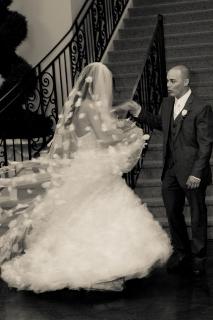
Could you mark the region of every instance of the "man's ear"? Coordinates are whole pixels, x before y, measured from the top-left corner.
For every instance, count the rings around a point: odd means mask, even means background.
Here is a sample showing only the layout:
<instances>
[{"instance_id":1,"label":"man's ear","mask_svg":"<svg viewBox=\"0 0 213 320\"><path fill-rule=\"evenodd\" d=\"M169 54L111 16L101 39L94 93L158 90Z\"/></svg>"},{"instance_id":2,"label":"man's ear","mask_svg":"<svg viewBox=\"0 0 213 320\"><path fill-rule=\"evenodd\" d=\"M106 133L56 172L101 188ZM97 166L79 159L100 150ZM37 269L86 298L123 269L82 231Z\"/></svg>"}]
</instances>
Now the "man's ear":
<instances>
[{"instance_id":1,"label":"man's ear","mask_svg":"<svg viewBox=\"0 0 213 320\"><path fill-rule=\"evenodd\" d=\"M184 85L186 88L189 84L189 79L184 79Z\"/></svg>"}]
</instances>

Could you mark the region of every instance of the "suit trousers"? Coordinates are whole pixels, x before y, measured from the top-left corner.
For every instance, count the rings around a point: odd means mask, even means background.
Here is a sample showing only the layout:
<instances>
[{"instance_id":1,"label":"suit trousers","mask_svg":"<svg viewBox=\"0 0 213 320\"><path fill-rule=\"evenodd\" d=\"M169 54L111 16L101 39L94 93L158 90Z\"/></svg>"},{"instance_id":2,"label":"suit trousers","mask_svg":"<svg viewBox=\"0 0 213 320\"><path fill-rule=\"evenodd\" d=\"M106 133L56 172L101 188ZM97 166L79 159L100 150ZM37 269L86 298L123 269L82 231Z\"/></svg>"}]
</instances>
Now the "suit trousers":
<instances>
[{"instance_id":1,"label":"suit trousers","mask_svg":"<svg viewBox=\"0 0 213 320\"><path fill-rule=\"evenodd\" d=\"M189 255L195 258L206 258L207 242L207 210L205 202L206 191L207 185L202 182L198 188L194 189L189 189L179 184L175 171L174 166L165 170L165 174L162 181L162 194L169 224L172 244L174 248L174 251ZM184 215L185 199L187 199L190 208L191 224L191 242L189 239L186 222Z\"/></svg>"}]
</instances>

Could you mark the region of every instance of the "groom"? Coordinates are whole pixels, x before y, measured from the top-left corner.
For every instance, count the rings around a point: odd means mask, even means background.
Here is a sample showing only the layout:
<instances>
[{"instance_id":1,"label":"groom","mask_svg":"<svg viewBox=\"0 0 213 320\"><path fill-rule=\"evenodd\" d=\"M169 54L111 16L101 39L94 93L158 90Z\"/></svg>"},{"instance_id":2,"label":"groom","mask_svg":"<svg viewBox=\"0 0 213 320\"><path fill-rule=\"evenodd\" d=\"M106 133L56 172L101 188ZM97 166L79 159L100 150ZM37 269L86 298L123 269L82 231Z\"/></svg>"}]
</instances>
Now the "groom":
<instances>
[{"instance_id":1,"label":"groom","mask_svg":"<svg viewBox=\"0 0 213 320\"><path fill-rule=\"evenodd\" d=\"M199 275L205 272L205 265L207 245L207 210L205 202L206 189L212 180L211 170L209 162L211 156L213 137L213 115L211 107L194 95L189 86L190 75L187 67L183 65L177 65L168 71L167 76L167 85L169 97L165 98L161 106L161 110L160 115L154 115L142 110L138 116L137 121L149 124L152 127L163 131L163 161L162 184L162 195L168 219L174 252L168 262L167 267L168 272L181 272L186 270L191 270L195 275ZM185 196L189 204L191 215L191 222L192 238L190 243L183 213L185 202Z\"/></svg>"}]
</instances>

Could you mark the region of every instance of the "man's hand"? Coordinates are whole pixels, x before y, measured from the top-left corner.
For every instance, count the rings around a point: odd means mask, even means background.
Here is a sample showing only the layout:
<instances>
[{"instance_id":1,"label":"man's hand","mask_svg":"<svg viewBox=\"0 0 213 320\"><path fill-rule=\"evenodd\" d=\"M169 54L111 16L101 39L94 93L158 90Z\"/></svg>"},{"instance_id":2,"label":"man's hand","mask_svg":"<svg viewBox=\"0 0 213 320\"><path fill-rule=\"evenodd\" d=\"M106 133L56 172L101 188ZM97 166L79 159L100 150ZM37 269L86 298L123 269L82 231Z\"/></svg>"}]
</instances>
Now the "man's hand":
<instances>
[{"instance_id":1,"label":"man's hand","mask_svg":"<svg viewBox=\"0 0 213 320\"><path fill-rule=\"evenodd\" d=\"M202 179L193 176L189 176L189 178L187 180L186 184L188 189L195 189L199 187L201 180Z\"/></svg>"},{"instance_id":2,"label":"man's hand","mask_svg":"<svg viewBox=\"0 0 213 320\"><path fill-rule=\"evenodd\" d=\"M138 117L139 113L140 115L141 110L141 106L137 103L134 101L130 101L128 107L129 105L129 109L128 111L133 115L131 116Z\"/></svg>"},{"instance_id":3,"label":"man's hand","mask_svg":"<svg viewBox=\"0 0 213 320\"><path fill-rule=\"evenodd\" d=\"M138 117L139 113L140 115L141 110L141 106L139 104L132 100L128 100L130 101L127 101L113 108L113 112L119 113L120 112L128 113L128 112L132 114L134 117Z\"/></svg>"}]
</instances>

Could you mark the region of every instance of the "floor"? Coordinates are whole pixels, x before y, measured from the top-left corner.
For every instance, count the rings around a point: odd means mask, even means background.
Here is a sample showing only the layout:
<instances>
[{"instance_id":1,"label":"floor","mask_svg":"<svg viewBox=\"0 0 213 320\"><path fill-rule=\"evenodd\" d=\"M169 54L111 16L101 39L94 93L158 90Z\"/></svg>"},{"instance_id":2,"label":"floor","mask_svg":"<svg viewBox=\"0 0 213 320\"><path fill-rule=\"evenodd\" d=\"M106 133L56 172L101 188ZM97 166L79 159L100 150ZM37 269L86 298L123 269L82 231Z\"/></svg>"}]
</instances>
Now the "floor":
<instances>
[{"instance_id":1,"label":"floor","mask_svg":"<svg viewBox=\"0 0 213 320\"><path fill-rule=\"evenodd\" d=\"M207 267L207 273L204 277L197 278L189 276L168 275L164 268L156 270L146 279L138 280L134 280L127 282L125 290L121 293L85 292L77 292L66 290L56 292L37 294L22 291L18 292L14 289L9 289L5 283L0 282L0 320L107 320L208 320L213 319L213 241L209 241L209 257Z\"/></svg>"}]
</instances>

